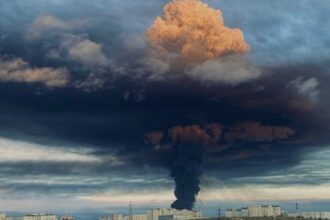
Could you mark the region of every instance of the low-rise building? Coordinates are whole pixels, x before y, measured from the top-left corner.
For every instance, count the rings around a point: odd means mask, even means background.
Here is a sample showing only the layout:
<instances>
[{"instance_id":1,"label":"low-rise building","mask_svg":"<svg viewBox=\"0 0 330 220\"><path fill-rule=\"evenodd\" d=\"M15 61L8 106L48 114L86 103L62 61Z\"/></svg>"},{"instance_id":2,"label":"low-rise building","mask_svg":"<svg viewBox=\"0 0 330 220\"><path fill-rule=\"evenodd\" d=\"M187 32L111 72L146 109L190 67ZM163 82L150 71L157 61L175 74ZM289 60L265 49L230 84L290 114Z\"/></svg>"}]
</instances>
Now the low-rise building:
<instances>
[{"instance_id":1,"label":"low-rise building","mask_svg":"<svg viewBox=\"0 0 330 220\"><path fill-rule=\"evenodd\" d=\"M239 217L249 216L248 207L242 207L240 213L241 211L241 216Z\"/></svg>"},{"instance_id":2,"label":"low-rise building","mask_svg":"<svg viewBox=\"0 0 330 220\"><path fill-rule=\"evenodd\" d=\"M29 215L26 215L22 217L22 220L58 220L57 216L56 215L48 214L33 214Z\"/></svg>"},{"instance_id":3,"label":"low-rise building","mask_svg":"<svg viewBox=\"0 0 330 220\"><path fill-rule=\"evenodd\" d=\"M99 220L124 220L125 218L120 214L114 214L110 216L100 217Z\"/></svg>"},{"instance_id":4,"label":"low-rise building","mask_svg":"<svg viewBox=\"0 0 330 220\"><path fill-rule=\"evenodd\" d=\"M126 216L122 217L122 220L146 220L147 218L148 217L144 214L132 214L134 215ZM115 219L110 219L113 220Z\"/></svg>"},{"instance_id":5,"label":"low-rise building","mask_svg":"<svg viewBox=\"0 0 330 220\"><path fill-rule=\"evenodd\" d=\"M280 216L284 213L283 212L279 205L273 205L273 211L274 217Z\"/></svg>"},{"instance_id":6,"label":"low-rise building","mask_svg":"<svg viewBox=\"0 0 330 220\"><path fill-rule=\"evenodd\" d=\"M187 210L182 210L181 212L177 212L170 215L165 215L159 216L159 220L184 220L197 219L202 217L196 212L192 212Z\"/></svg>"},{"instance_id":7,"label":"low-rise building","mask_svg":"<svg viewBox=\"0 0 330 220\"><path fill-rule=\"evenodd\" d=\"M62 215L61 220L74 220L74 217L70 216L63 216Z\"/></svg>"},{"instance_id":8,"label":"low-rise building","mask_svg":"<svg viewBox=\"0 0 330 220\"><path fill-rule=\"evenodd\" d=\"M188 210L167 209L151 209L153 210L149 210L146 215L147 219L145 220L175 220L194 219L201 218L202 216L201 212Z\"/></svg>"},{"instance_id":9,"label":"low-rise building","mask_svg":"<svg viewBox=\"0 0 330 220\"><path fill-rule=\"evenodd\" d=\"M6 220L22 220L22 217L6 217Z\"/></svg>"},{"instance_id":10,"label":"low-rise building","mask_svg":"<svg viewBox=\"0 0 330 220\"><path fill-rule=\"evenodd\" d=\"M243 217L241 216L242 214L241 212L243 211L240 209L227 209L225 214L227 218L228 217L234 218L237 217Z\"/></svg>"},{"instance_id":11,"label":"low-rise building","mask_svg":"<svg viewBox=\"0 0 330 220\"><path fill-rule=\"evenodd\" d=\"M111 216L111 220L123 220L123 216L120 214L114 214Z\"/></svg>"},{"instance_id":12,"label":"low-rise building","mask_svg":"<svg viewBox=\"0 0 330 220\"><path fill-rule=\"evenodd\" d=\"M307 219L330 219L330 212L304 212L300 213L300 216Z\"/></svg>"},{"instance_id":13,"label":"low-rise building","mask_svg":"<svg viewBox=\"0 0 330 220\"><path fill-rule=\"evenodd\" d=\"M225 214L226 217L276 217L281 215L282 213L282 211L280 207L276 205L254 205L256 206L243 207L240 209L227 209L226 213Z\"/></svg>"},{"instance_id":14,"label":"low-rise building","mask_svg":"<svg viewBox=\"0 0 330 220\"><path fill-rule=\"evenodd\" d=\"M257 206L252 206L248 207L248 217L263 217L264 215L263 216L263 211L262 206L256 205Z\"/></svg>"},{"instance_id":15,"label":"low-rise building","mask_svg":"<svg viewBox=\"0 0 330 220\"><path fill-rule=\"evenodd\" d=\"M111 216L107 216L105 217L100 217L99 220L112 220Z\"/></svg>"}]
</instances>

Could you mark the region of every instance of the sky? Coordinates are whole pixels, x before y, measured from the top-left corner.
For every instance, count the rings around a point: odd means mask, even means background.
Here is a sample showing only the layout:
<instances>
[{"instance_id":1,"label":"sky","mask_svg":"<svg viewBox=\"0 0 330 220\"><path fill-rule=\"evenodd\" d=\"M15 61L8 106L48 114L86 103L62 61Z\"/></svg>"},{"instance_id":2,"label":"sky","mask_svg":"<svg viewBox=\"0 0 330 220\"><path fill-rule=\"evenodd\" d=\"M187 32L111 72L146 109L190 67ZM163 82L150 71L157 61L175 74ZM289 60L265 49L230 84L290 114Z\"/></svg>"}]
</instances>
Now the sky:
<instances>
[{"instance_id":1,"label":"sky","mask_svg":"<svg viewBox=\"0 0 330 220\"><path fill-rule=\"evenodd\" d=\"M150 1L134 0L48 0L0 1L0 137L0 209L7 212L106 213L128 210L128 204L132 202L137 212L149 208L156 207L203 208L210 215L215 215L217 207L238 207L245 204L268 203L281 204L285 209L293 211L295 202L299 202L305 210L330 210L330 155L329 140L330 50L330 5L324 0L314 0L312 5L308 0L203 0L154 0Z\"/></svg>"}]
</instances>

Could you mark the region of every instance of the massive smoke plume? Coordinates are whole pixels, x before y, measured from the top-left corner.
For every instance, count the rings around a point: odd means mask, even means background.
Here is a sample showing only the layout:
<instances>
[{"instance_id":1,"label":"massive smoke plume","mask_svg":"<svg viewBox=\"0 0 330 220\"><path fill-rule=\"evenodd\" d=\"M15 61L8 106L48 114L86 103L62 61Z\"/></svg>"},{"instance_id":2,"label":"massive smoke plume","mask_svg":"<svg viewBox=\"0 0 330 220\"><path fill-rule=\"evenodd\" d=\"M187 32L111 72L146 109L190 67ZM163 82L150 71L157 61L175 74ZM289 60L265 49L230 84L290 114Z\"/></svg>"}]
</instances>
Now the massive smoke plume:
<instances>
[{"instance_id":1,"label":"massive smoke plume","mask_svg":"<svg viewBox=\"0 0 330 220\"><path fill-rule=\"evenodd\" d=\"M208 5L199 0L174 0L164 7L164 13L162 17L158 17L152 26L147 32L147 37L151 46L156 52L160 56L175 57L172 60L172 65L179 66L198 63L222 57L222 56L235 53L240 54L247 52L250 46L245 42L242 32L238 29L232 29L225 27L221 11L210 8ZM177 199L172 205L173 208L180 209L192 209L195 201L195 196L199 193L200 177L202 175L203 147L211 142L217 142L221 135L221 126L214 125L204 129L196 125L184 127L175 127L169 131L169 136L171 140L169 149L167 153L168 159L167 165L175 182L175 195ZM154 144L164 136L159 133L148 134L149 142ZM209 135L207 131L212 131Z\"/></svg>"}]
</instances>

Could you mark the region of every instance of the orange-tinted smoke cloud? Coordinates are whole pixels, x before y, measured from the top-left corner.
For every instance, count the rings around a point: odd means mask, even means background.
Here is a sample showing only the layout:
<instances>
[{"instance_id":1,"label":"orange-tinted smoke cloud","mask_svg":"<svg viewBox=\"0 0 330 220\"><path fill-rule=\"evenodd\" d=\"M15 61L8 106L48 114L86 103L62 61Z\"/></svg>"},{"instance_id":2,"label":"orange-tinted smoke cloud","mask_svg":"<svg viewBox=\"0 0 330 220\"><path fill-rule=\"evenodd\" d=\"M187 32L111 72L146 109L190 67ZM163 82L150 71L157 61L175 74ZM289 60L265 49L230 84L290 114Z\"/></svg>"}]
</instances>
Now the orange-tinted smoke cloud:
<instances>
[{"instance_id":1,"label":"orange-tinted smoke cloud","mask_svg":"<svg viewBox=\"0 0 330 220\"><path fill-rule=\"evenodd\" d=\"M221 57L227 54L240 53L244 53L249 50L249 46L245 41L242 31L238 29L233 29L226 27L220 10L216 10L211 8L206 4L199 0L174 0L164 7L164 12L163 16L156 19L151 27L147 32L148 41L152 48L159 52L161 52L178 55L179 61L184 63L199 62Z\"/></svg>"},{"instance_id":2,"label":"orange-tinted smoke cloud","mask_svg":"<svg viewBox=\"0 0 330 220\"><path fill-rule=\"evenodd\" d=\"M270 142L278 140L285 140L289 138L291 136L295 134L295 131L291 128L284 126L266 126L261 124L257 122L242 122L238 123L233 127L230 130L226 135L226 140L230 142L236 141L238 140L251 141Z\"/></svg>"},{"instance_id":3,"label":"orange-tinted smoke cloud","mask_svg":"<svg viewBox=\"0 0 330 220\"><path fill-rule=\"evenodd\" d=\"M154 146L157 145L179 143L200 144L206 147L218 147L224 144L233 143L239 141L262 142L269 142L287 140L295 134L295 130L286 126L276 126L264 125L258 122L250 121L245 122L240 122L232 126L225 126L219 123L215 123L204 125L196 125L176 126L169 129L165 132L156 131L146 134L145 139L146 143ZM164 149L169 149L166 145Z\"/></svg>"},{"instance_id":4,"label":"orange-tinted smoke cloud","mask_svg":"<svg viewBox=\"0 0 330 220\"><path fill-rule=\"evenodd\" d=\"M206 144L208 145L216 143L220 141L223 127L219 124L208 124L210 125L202 126L204 127L198 125L180 126L173 127L172 129L169 129L169 135L171 139L174 143L178 142L185 143L191 143Z\"/></svg>"}]
</instances>

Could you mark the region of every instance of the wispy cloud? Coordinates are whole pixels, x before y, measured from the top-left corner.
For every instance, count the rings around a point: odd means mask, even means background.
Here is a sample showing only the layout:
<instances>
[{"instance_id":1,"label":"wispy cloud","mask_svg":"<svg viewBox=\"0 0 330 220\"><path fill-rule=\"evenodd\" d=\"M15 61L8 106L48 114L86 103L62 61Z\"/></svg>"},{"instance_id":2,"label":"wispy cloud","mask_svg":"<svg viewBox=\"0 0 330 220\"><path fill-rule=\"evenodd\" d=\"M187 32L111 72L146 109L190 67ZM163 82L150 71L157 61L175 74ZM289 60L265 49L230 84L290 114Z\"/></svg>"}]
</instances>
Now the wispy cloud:
<instances>
[{"instance_id":1,"label":"wispy cloud","mask_svg":"<svg viewBox=\"0 0 330 220\"><path fill-rule=\"evenodd\" d=\"M0 141L0 161L3 162L38 162L99 162L102 160L95 156L88 154L91 152L85 149L81 149L54 147L49 147L31 143L16 141L1 138Z\"/></svg>"},{"instance_id":2,"label":"wispy cloud","mask_svg":"<svg viewBox=\"0 0 330 220\"><path fill-rule=\"evenodd\" d=\"M283 187L260 185L247 185L240 187L223 187L216 189L202 189L198 197L199 198L204 201L256 201L254 202L263 201L281 201L304 200L325 200L330 198L330 185L306 186L302 185L298 185ZM155 202L168 202L172 201L174 197L171 189L162 188L164 189L153 190L143 189L136 191L112 191L104 192L101 194L86 195L78 196L79 199L100 203L104 203L104 202L122 205L126 204L132 201L143 204L151 204Z\"/></svg>"},{"instance_id":3,"label":"wispy cloud","mask_svg":"<svg viewBox=\"0 0 330 220\"><path fill-rule=\"evenodd\" d=\"M10 59L2 58L0 56L0 81L5 82L33 83L40 83L44 84L49 87L59 87L64 86L68 83L69 79L69 75L67 69L63 68L38 67L33 67L27 62L19 58Z\"/></svg>"},{"instance_id":4,"label":"wispy cloud","mask_svg":"<svg viewBox=\"0 0 330 220\"><path fill-rule=\"evenodd\" d=\"M88 39L84 39L84 38L73 35L65 35L62 43L62 47L67 50L67 52L68 58L81 64L92 67L102 66L106 66L110 63L109 59L105 56L102 50L102 45L94 42Z\"/></svg>"},{"instance_id":5,"label":"wispy cloud","mask_svg":"<svg viewBox=\"0 0 330 220\"><path fill-rule=\"evenodd\" d=\"M43 37L45 33L53 32L55 31L59 32L66 31L71 31L85 26L89 23L88 22L87 20L72 20L66 21L50 15L42 15L37 17L29 27L28 27L26 35L27 39L32 40L36 40Z\"/></svg>"}]
</instances>

